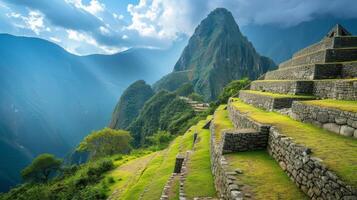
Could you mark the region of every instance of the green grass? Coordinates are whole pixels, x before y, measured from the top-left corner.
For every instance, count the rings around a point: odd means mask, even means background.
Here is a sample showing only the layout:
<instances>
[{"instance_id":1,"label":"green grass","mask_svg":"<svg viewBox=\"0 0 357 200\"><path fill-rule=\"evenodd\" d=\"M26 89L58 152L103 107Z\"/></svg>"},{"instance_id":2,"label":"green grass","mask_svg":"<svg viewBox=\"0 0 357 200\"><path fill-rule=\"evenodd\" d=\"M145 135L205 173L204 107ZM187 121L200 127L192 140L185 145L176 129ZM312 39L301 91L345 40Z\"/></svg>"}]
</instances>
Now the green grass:
<instances>
[{"instance_id":1,"label":"green grass","mask_svg":"<svg viewBox=\"0 0 357 200\"><path fill-rule=\"evenodd\" d=\"M189 199L193 199L195 197L216 197L216 190L215 190L213 177L211 172L210 149L210 131L207 129L202 129L206 121L207 120L201 120L195 127L198 133L198 139L195 145L195 150L191 156L188 162L187 167L188 172L186 180L184 187L186 194ZM204 184L197 184L202 183Z\"/></svg>"},{"instance_id":2,"label":"green grass","mask_svg":"<svg viewBox=\"0 0 357 200\"><path fill-rule=\"evenodd\" d=\"M124 193L134 184L139 180L141 173L145 170L147 166L153 158L157 157L161 152L156 152L137 158L133 158L130 156L127 157L115 162L115 165L119 167L107 174L107 177L113 177L115 181L115 183L114 184L110 186L110 190L109 194L111 194L115 191L116 191L115 195L112 196L118 199Z\"/></svg>"},{"instance_id":3,"label":"green grass","mask_svg":"<svg viewBox=\"0 0 357 200\"><path fill-rule=\"evenodd\" d=\"M126 187L122 191L121 195L116 199L138 199L141 195L143 200L159 199L161 195L162 190L168 179L171 175L173 171L175 162L176 156L179 152L185 152L187 150L192 148L194 130L191 127L185 134L174 139L168 148L162 151L147 155L148 157L139 158L121 166L121 168L126 167L127 171L123 172L125 170L117 169L120 170L116 172L112 172L111 176L115 179L121 178L122 183L115 183L115 186L112 187L112 191L121 186ZM142 162L146 162L145 166L138 167Z\"/></svg>"},{"instance_id":4,"label":"green grass","mask_svg":"<svg viewBox=\"0 0 357 200\"><path fill-rule=\"evenodd\" d=\"M226 108L226 105L220 105L216 110L214 115L214 119L212 122L214 123L215 127L215 138L216 142L222 141L221 140L221 131L225 129L229 129L234 128L234 127L230 119L229 120L228 111L224 108Z\"/></svg>"},{"instance_id":5,"label":"green grass","mask_svg":"<svg viewBox=\"0 0 357 200\"><path fill-rule=\"evenodd\" d=\"M357 112L357 101L353 101L337 100L328 99L324 100L320 100L304 101L303 103L305 104L317 106L322 107L333 108L345 111L356 112Z\"/></svg>"},{"instance_id":6,"label":"green grass","mask_svg":"<svg viewBox=\"0 0 357 200\"><path fill-rule=\"evenodd\" d=\"M244 185L248 185L248 190L256 200L274 200L278 199L291 200L299 199L300 200L304 199L308 199L299 189L289 178L272 157L265 151L254 151L250 152L243 152L228 154L225 156L229 163L232 171L238 168L244 172L238 175L238 180L242 182Z\"/></svg>"},{"instance_id":7,"label":"green grass","mask_svg":"<svg viewBox=\"0 0 357 200\"><path fill-rule=\"evenodd\" d=\"M273 98L279 99L280 98L304 98L309 99L314 98L314 96L298 95L281 94L268 92L264 92L251 90L241 90L247 93L260 95L269 96Z\"/></svg>"},{"instance_id":8,"label":"green grass","mask_svg":"<svg viewBox=\"0 0 357 200\"><path fill-rule=\"evenodd\" d=\"M353 186L357 186L357 140L339 135L317 127L310 124L301 123L286 116L273 112L268 112L244 103L238 99L234 99L233 106L242 113L245 113L254 120L264 124L270 124L275 126L284 134L293 138L296 142L307 146L312 149L313 156L320 158L326 166L335 172L340 178Z\"/></svg>"}]
</instances>

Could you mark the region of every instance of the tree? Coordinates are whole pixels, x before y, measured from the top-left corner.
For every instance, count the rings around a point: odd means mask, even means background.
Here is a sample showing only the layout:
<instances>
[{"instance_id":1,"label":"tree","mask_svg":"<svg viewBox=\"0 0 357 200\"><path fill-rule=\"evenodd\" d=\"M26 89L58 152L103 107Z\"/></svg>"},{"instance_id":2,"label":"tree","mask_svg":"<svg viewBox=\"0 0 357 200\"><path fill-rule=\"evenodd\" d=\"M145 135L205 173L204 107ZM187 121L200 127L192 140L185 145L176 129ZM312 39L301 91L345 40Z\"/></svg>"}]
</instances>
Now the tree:
<instances>
[{"instance_id":1,"label":"tree","mask_svg":"<svg viewBox=\"0 0 357 200\"><path fill-rule=\"evenodd\" d=\"M33 160L31 164L21 171L21 175L22 177L25 181L42 182L47 182L52 174L54 174L59 170L62 163L62 160L55 157L54 155L45 153L47 154L42 154L38 156Z\"/></svg>"},{"instance_id":2,"label":"tree","mask_svg":"<svg viewBox=\"0 0 357 200\"><path fill-rule=\"evenodd\" d=\"M242 89L250 83L249 79L245 78L241 80L235 80L231 82L227 85L225 86L223 90L220 94L216 102L217 105L223 104L227 103L228 99L233 96L235 95Z\"/></svg>"},{"instance_id":3,"label":"tree","mask_svg":"<svg viewBox=\"0 0 357 200\"><path fill-rule=\"evenodd\" d=\"M115 154L120 153L126 153L130 152L131 148L130 143L132 139L128 131L120 130L116 130L108 128L104 128L104 129L94 132L87 136L80 144L77 150L80 151L88 151L92 159Z\"/></svg>"}]
</instances>

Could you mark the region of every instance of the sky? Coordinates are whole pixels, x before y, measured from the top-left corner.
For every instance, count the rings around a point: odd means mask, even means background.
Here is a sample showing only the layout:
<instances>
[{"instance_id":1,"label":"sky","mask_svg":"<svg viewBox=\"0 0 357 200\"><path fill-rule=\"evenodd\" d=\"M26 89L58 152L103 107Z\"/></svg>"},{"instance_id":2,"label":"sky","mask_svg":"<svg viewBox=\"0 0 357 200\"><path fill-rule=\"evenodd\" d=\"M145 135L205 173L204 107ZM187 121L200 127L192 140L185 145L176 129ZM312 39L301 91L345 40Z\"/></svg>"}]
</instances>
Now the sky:
<instances>
[{"instance_id":1,"label":"sky","mask_svg":"<svg viewBox=\"0 0 357 200\"><path fill-rule=\"evenodd\" d=\"M159 48L169 48L177 41L189 37L202 19L206 17L209 12L218 7L224 7L231 11L239 26L260 25L270 24L281 28L294 26L320 16L327 15L342 18L357 18L357 0L351 0L0 0L0 33L7 33L15 35L36 37L48 40L61 46L70 52L79 55L85 55L97 53L104 54L110 54L122 51L134 47Z\"/></svg>"}]
</instances>

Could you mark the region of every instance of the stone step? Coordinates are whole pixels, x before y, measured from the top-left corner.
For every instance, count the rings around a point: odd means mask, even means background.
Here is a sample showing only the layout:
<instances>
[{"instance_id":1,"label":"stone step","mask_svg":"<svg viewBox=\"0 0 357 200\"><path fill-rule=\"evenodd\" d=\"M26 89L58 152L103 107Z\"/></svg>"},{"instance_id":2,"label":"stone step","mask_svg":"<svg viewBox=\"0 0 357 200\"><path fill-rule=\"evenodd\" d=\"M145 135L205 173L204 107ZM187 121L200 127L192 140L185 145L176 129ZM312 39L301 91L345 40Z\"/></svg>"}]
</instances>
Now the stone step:
<instances>
[{"instance_id":1,"label":"stone step","mask_svg":"<svg viewBox=\"0 0 357 200\"><path fill-rule=\"evenodd\" d=\"M283 68L293 67L301 65L312 64L317 64L332 63L339 62L356 61L357 59L357 48L342 48L338 49L326 49L310 53L305 55L294 57L291 59L282 63L279 65L279 69L285 69Z\"/></svg>"},{"instance_id":2,"label":"stone step","mask_svg":"<svg viewBox=\"0 0 357 200\"><path fill-rule=\"evenodd\" d=\"M222 152L224 153L241 152L245 151L262 150L266 149L268 137L268 134L264 133L262 133L252 128L248 128L250 129L230 129L222 131L223 138L222 147Z\"/></svg>"},{"instance_id":3,"label":"stone step","mask_svg":"<svg viewBox=\"0 0 357 200\"><path fill-rule=\"evenodd\" d=\"M293 67L285 68L272 71L266 73L265 78L265 80L305 80L326 79L330 79L343 78L342 75L342 71L343 65L341 64L336 64L332 63L334 64L314 64L304 65ZM356 72L357 70L357 64L356 67ZM349 73L344 73L347 74L351 74Z\"/></svg>"},{"instance_id":4,"label":"stone step","mask_svg":"<svg viewBox=\"0 0 357 200\"><path fill-rule=\"evenodd\" d=\"M257 81L253 81L251 84L250 89L256 91L268 92L282 94L298 95L303 94L307 94L311 95L313 92L313 81L299 80L261 80Z\"/></svg>"},{"instance_id":5,"label":"stone step","mask_svg":"<svg viewBox=\"0 0 357 200\"><path fill-rule=\"evenodd\" d=\"M319 98L326 99L347 100L351 100L356 101L357 99L357 79L355 78L353 79L341 79L321 80L317 80L313 81L313 95Z\"/></svg>"},{"instance_id":6,"label":"stone step","mask_svg":"<svg viewBox=\"0 0 357 200\"><path fill-rule=\"evenodd\" d=\"M240 99L234 98L229 101L228 108L229 116L236 128L255 128L258 123L268 128L268 139L267 148L270 155L278 162L280 166L304 193L313 199L355 199L357 196L357 178L355 169L355 163L357 163L357 140L344 137L311 125L300 122L278 113L265 111L243 102Z\"/></svg>"},{"instance_id":7,"label":"stone step","mask_svg":"<svg viewBox=\"0 0 357 200\"><path fill-rule=\"evenodd\" d=\"M348 48L352 48L357 47L357 37L353 36L347 36L349 37L344 36L343 37L339 37L327 38L324 39L319 42L300 50L297 52L293 54L293 58L296 57L305 55L318 51L326 49Z\"/></svg>"},{"instance_id":8,"label":"stone step","mask_svg":"<svg viewBox=\"0 0 357 200\"><path fill-rule=\"evenodd\" d=\"M326 38L317 43L311 45L307 47L300 50L293 54L292 58L295 58L301 56L306 55L319 51L326 49L330 49L334 48L333 44L334 38Z\"/></svg>"},{"instance_id":9,"label":"stone step","mask_svg":"<svg viewBox=\"0 0 357 200\"><path fill-rule=\"evenodd\" d=\"M318 100L299 102L293 102L292 107L292 112L291 116L295 119L304 122L312 123L313 124L335 133L340 134L344 136L357 138L357 101L350 101L332 100Z\"/></svg>"},{"instance_id":10,"label":"stone step","mask_svg":"<svg viewBox=\"0 0 357 200\"><path fill-rule=\"evenodd\" d=\"M284 94L299 95L299 94L310 95L323 99L351 100L357 100L357 77L352 79L335 79L313 80L310 81L306 80L269 80L253 81L251 84L250 89L256 91L268 92L280 94Z\"/></svg>"},{"instance_id":11,"label":"stone step","mask_svg":"<svg viewBox=\"0 0 357 200\"><path fill-rule=\"evenodd\" d=\"M244 102L269 111L282 109L291 107L293 101L302 100L309 100L316 99L312 96L292 95L277 94L275 93L264 92L249 90L241 90L239 94L239 98Z\"/></svg>"}]
</instances>

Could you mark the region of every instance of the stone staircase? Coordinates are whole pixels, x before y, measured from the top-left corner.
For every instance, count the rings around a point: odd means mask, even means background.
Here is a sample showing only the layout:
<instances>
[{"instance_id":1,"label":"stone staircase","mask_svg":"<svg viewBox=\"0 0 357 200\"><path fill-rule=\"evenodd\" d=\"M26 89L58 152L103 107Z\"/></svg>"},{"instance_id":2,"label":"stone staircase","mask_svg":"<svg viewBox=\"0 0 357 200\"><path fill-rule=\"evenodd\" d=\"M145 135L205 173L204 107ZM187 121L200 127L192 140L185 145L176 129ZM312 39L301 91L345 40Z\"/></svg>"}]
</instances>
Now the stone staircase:
<instances>
[{"instance_id":1,"label":"stone staircase","mask_svg":"<svg viewBox=\"0 0 357 200\"><path fill-rule=\"evenodd\" d=\"M337 24L321 41L295 53L291 59L279 65L279 69L267 73L262 80L252 81L249 90L241 90L238 98L231 98L226 107L221 107L216 111L211 126L211 151L212 171L215 177L216 188L222 199L357 199L357 37L351 36L348 31ZM265 155L260 155L250 159L247 153L263 150L267 152L277 166L267 161ZM263 176L259 173L250 173L252 168L257 166L274 173ZM270 184L265 184L266 176L271 176ZM242 166L243 170L233 170L238 166ZM284 176L288 177L289 181L284 183ZM289 110L284 114L279 114L283 110ZM279 187L283 182L286 187ZM245 161L250 167L244 166ZM262 188L254 184L261 184Z\"/></svg>"}]
</instances>

